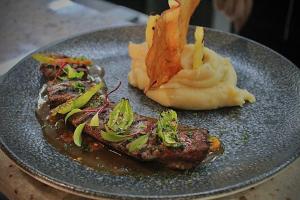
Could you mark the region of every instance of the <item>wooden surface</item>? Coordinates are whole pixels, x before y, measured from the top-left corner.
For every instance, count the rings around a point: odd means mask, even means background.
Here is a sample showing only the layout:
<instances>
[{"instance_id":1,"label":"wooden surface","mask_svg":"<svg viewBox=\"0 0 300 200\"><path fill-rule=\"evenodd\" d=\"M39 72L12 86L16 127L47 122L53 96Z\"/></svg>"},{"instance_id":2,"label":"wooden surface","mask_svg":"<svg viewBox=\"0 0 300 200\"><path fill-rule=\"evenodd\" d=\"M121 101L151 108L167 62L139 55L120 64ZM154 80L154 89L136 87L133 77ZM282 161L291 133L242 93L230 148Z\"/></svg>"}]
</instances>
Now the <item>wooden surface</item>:
<instances>
[{"instance_id":1,"label":"wooden surface","mask_svg":"<svg viewBox=\"0 0 300 200\"><path fill-rule=\"evenodd\" d=\"M36 180L22 171L0 150L0 191L11 200L31 200L35 199L37 200L41 199L46 200L86 200L86 198L81 197L58 190ZM293 163L273 178L268 181L246 191L238 193L237 194L221 198L218 200L253 200L251 199L260 200L298 200L300 196L300 158Z\"/></svg>"},{"instance_id":2,"label":"wooden surface","mask_svg":"<svg viewBox=\"0 0 300 200\"><path fill-rule=\"evenodd\" d=\"M57 190L51 187L36 180L30 176L20 170L1 150L0 152L0 190L8 199L13 200L41 200L39 199L48 200L84 200L87 198L83 198Z\"/></svg>"}]
</instances>

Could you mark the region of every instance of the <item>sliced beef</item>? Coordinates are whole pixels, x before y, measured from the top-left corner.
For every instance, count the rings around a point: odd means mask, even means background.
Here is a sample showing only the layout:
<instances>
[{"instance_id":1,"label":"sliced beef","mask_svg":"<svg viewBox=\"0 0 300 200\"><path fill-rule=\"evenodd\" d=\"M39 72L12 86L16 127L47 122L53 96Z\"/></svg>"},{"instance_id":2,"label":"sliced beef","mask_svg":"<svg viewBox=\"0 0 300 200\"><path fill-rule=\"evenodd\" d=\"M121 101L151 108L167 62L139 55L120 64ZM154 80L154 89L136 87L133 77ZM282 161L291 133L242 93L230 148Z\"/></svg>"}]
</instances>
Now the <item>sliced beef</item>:
<instances>
[{"instance_id":1,"label":"sliced beef","mask_svg":"<svg viewBox=\"0 0 300 200\"><path fill-rule=\"evenodd\" d=\"M157 161L165 165L170 168L177 169L189 169L196 166L205 159L209 151L209 142L207 141L208 133L207 129L193 129L185 127L179 127L179 142L183 144L182 147L175 148L173 147L166 147L157 136L156 131L156 119L150 118L135 114L135 121L128 130L128 134L135 134L134 138L141 136L143 132L147 132L149 135L149 139L146 145L141 150L132 153L127 150L127 145L130 141L117 142L108 142L101 137L101 130L104 130L104 125L107 121L111 109L109 109L105 112L100 114L100 127L92 127L87 124L84 129L84 132L98 140L102 143L111 147L118 151L126 154L139 160L146 161ZM77 126L80 124L90 120L93 115L84 112L74 115L70 120L72 125ZM141 131L141 127L145 127Z\"/></svg>"},{"instance_id":2,"label":"sliced beef","mask_svg":"<svg viewBox=\"0 0 300 200\"><path fill-rule=\"evenodd\" d=\"M47 92L50 105L51 109L61 104L66 102L67 100L72 99L76 97L82 92L83 92L95 84L89 81L67 81L61 82L49 81L47 86ZM82 85L80 86L82 87L78 88L78 84Z\"/></svg>"}]
</instances>

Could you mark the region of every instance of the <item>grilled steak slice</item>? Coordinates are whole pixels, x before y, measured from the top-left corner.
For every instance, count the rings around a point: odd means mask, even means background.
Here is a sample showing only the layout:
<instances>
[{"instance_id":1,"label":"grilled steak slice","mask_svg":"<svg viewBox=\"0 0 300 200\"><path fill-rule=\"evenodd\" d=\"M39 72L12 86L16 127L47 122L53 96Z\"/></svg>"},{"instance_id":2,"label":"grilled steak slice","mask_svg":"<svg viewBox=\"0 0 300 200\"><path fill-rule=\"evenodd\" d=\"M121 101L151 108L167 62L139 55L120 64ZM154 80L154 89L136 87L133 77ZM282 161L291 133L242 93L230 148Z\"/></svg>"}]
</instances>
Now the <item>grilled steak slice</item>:
<instances>
[{"instance_id":1,"label":"grilled steak slice","mask_svg":"<svg viewBox=\"0 0 300 200\"><path fill-rule=\"evenodd\" d=\"M42 73L44 78L48 81L56 80L58 78L62 78L60 77L64 72L64 67L69 63L65 63L63 62L59 64L46 64L44 63L40 65L40 70ZM71 64L72 68L79 72L81 71L84 72L84 76L79 80L87 80L88 68L86 65L82 64ZM50 54L46 56L58 59L67 59L71 57L59 54Z\"/></svg>"},{"instance_id":2,"label":"grilled steak slice","mask_svg":"<svg viewBox=\"0 0 300 200\"><path fill-rule=\"evenodd\" d=\"M42 64L40 67L40 71L42 72L43 76L44 77L45 77L47 81L52 80L55 78L57 73L59 69L59 66L50 65L46 64Z\"/></svg>"},{"instance_id":3,"label":"grilled steak slice","mask_svg":"<svg viewBox=\"0 0 300 200\"><path fill-rule=\"evenodd\" d=\"M83 92L91 87L95 83L88 81L69 81L59 82L49 81L47 85L47 92L50 105L51 109L61 104L66 102L67 100L72 99L76 97L82 92Z\"/></svg>"},{"instance_id":4,"label":"grilled steak slice","mask_svg":"<svg viewBox=\"0 0 300 200\"><path fill-rule=\"evenodd\" d=\"M56 78L60 76L63 71L61 67L57 65L42 64L40 67L40 71L42 72L43 76L44 77L45 77L47 81L55 80ZM84 73L84 75L82 79L80 80L85 80L87 79L87 75L88 71L87 67L83 65L72 65L72 67L78 71L83 71Z\"/></svg>"},{"instance_id":5,"label":"grilled steak slice","mask_svg":"<svg viewBox=\"0 0 300 200\"><path fill-rule=\"evenodd\" d=\"M56 76L60 68L60 66L56 65L42 63L40 66L40 71L41 71L43 76L47 81L55 79ZM59 54L49 54L49 56L59 58L67 58L67 56Z\"/></svg>"},{"instance_id":6,"label":"grilled steak slice","mask_svg":"<svg viewBox=\"0 0 300 200\"><path fill-rule=\"evenodd\" d=\"M98 140L104 144L110 146L116 150L143 161L157 161L165 165L170 168L177 169L189 169L196 166L205 159L209 151L208 132L206 129L199 129L184 127L179 127L179 142L183 144L182 147L174 148L165 146L158 138L156 132L156 119L150 118L136 114L135 115L135 122L131 126L128 131L129 134L135 134L134 138L137 138L146 132L149 134L149 140L141 150L133 152L129 152L127 146L130 141L126 140L121 142L109 142L101 137L101 130L104 130L104 124L107 122L110 109L105 112L100 114L100 127L93 127L86 125L84 129L84 132ZM75 126L87 121L92 118L92 115L85 113L78 113L71 118L71 123Z\"/></svg>"}]
</instances>

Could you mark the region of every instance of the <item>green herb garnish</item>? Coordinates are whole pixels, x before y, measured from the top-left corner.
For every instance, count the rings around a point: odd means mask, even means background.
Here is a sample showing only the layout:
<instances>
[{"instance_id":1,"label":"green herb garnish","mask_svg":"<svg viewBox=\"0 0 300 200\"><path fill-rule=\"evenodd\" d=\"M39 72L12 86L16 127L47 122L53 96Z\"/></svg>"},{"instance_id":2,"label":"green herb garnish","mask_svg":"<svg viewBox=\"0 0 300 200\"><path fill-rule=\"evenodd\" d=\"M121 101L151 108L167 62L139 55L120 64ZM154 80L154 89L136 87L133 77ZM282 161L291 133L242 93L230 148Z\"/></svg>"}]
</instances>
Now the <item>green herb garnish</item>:
<instances>
[{"instance_id":1,"label":"green herb garnish","mask_svg":"<svg viewBox=\"0 0 300 200\"><path fill-rule=\"evenodd\" d=\"M132 108L128 100L126 99L121 99L119 103L116 105L112 111L109 116L109 121L108 119L107 125L109 129L115 132L123 132L128 129L133 122L134 120L134 114L132 110Z\"/></svg>"},{"instance_id":2,"label":"green herb garnish","mask_svg":"<svg viewBox=\"0 0 300 200\"><path fill-rule=\"evenodd\" d=\"M157 133L164 145L171 147L178 147L182 146L182 144L178 142L178 133L177 129L178 125L177 113L173 110L167 110L169 111L162 112L160 115L160 117L157 123Z\"/></svg>"},{"instance_id":3,"label":"green herb garnish","mask_svg":"<svg viewBox=\"0 0 300 200\"><path fill-rule=\"evenodd\" d=\"M68 118L77 113L81 112L82 110L77 108L72 110L65 116L65 124L67 122Z\"/></svg>"},{"instance_id":4,"label":"green herb garnish","mask_svg":"<svg viewBox=\"0 0 300 200\"><path fill-rule=\"evenodd\" d=\"M147 135L143 135L141 136L140 136L136 139L129 143L127 147L128 147L129 152L132 152L137 151L143 148L143 147L147 142L149 138L149 136Z\"/></svg>"},{"instance_id":5,"label":"green herb garnish","mask_svg":"<svg viewBox=\"0 0 300 200\"><path fill-rule=\"evenodd\" d=\"M56 64L55 60L56 59L50 56L48 56L44 54L36 53L37 54L33 54L32 57L33 58L37 61L41 63L52 64Z\"/></svg>"},{"instance_id":6,"label":"green herb garnish","mask_svg":"<svg viewBox=\"0 0 300 200\"><path fill-rule=\"evenodd\" d=\"M98 127L100 123L99 118L98 114L99 115L98 111L92 118L89 124L91 127Z\"/></svg>"},{"instance_id":7,"label":"green herb garnish","mask_svg":"<svg viewBox=\"0 0 300 200\"><path fill-rule=\"evenodd\" d=\"M84 72L80 71L81 72L78 72L68 64L68 65L65 66L63 70L66 74L68 79L80 79L84 76Z\"/></svg>"},{"instance_id":8,"label":"green herb garnish","mask_svg":"<svg viewBox=\"0 0 300 200\"><path fill-rule=\"evenodd\" d=\"M51 110L51 115L54 116L58 113L61 114L65 114L76 108L80 108L87 104L92 97L104 86L104 83L102 82L98 84L93 86L90 88L84 93L78 97L74 99L69 100L66 102Z\"/></svg>"},{"instance_id":9,"label":"green herb garnish","mask_svg":"<svg viewBox=\"0 0 300 200\"><path fill-rule=\"evenodd\" d=\"M111 142L120 142L125 140L129 138L129 136L127 135L121 135L115 132L111 131L101 131L101 137L105 140Z\"/></svg>"},{"instance_id":10,"label":"green herb garnish","mask_svg":"<svg viewBox=\"0 0 300 200\"><path fill-rule=\"evenodd\" d=\"M129 135L125 135L125 131L130 127L134 120L134 114L132 110L132 108L128 100L126 99L121 99L117 105L116 105L112 111L109 116L109 120L105 126L106 131L101 131L101 135L103 139L112 142L119 142L130 138L130 136Z\"/></svg>"},{"instance_id":11,"label":"green herb garnish","mask_svg":"<svg viewBox=\"0 0 300 200\"><path fill-rule=\"evenodd\" d=\"M82 143L82 132L85 126L85 123L81 123L83 124L79 124L76 128L73 135L73 140L75 144L76 145L80 147Z\"/></svg>"},{"instance_id":12,"label":"green herb garnish","mask_svg":"<svg viewBox=\"0 0 300 200\"><path fill-rule=\"evenodd\" d=\"M85 90L85 85L79 81L77 81L73 83L72 86L75 90L81 93L83 93Z\"/></svg>"}]
</instances>

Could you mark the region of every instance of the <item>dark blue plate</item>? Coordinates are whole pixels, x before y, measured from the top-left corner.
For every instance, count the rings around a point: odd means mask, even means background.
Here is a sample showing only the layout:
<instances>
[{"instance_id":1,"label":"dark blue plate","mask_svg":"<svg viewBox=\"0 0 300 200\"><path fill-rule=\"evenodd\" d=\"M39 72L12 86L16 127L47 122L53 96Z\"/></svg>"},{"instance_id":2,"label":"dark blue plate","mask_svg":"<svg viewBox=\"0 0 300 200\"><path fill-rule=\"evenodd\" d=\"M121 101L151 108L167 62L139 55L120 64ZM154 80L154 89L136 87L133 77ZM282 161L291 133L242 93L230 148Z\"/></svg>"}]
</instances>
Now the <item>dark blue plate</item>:
<instances>
[{"instance_id":1,"label":"dark blue plate","mask_svg":"<svg viewBox=\"0 0 300 200\"><path fill-rule=\"evenodd\" d=\"M288 60L275 52L257 43L238 36L209 29L206 29L205 42L208 47L223 55L231 58L238 75L238 86L247 89L256 96L257 102L253 104L246 104L243 108L235 107L221 109L210 111L179 111L179 118L181 123L198 127L204 127L209 129L212 134L219 135L225 146L225 154L212 162L206 163L193 170L182 173L176 173L168 176L156 174L150 176L116 175L90 169L61 154L44 139L42 131L35 114L38 96L42 83L37 63L30 56L26 57L4 75L1 82L0 113L0 139L1 149L25 171L34 177L56 187L90 197L161 198L209 197L235 191L259 182L273 175L282 169L298 157L300 152L300 70ZM109 88L113 88L120 79L124 84L112 98L128 97L132 103L135 111L141 114L156 117L163 107L145 97L141 92L127 84L127 75L130 65L127 48L129 41L140 42L144 41L144 26L132 26L98 31L71 38L38 50L44 52L55 52L73 56L84 55L92 59L101 66L105 68L105 79ZM192 32L188 36L192 40Z\"/></svg>"}]
</instances>

